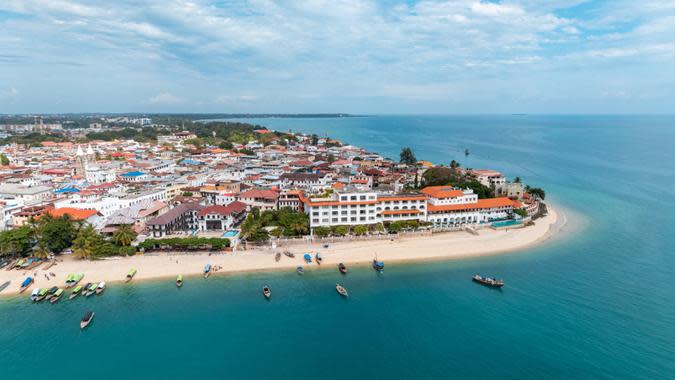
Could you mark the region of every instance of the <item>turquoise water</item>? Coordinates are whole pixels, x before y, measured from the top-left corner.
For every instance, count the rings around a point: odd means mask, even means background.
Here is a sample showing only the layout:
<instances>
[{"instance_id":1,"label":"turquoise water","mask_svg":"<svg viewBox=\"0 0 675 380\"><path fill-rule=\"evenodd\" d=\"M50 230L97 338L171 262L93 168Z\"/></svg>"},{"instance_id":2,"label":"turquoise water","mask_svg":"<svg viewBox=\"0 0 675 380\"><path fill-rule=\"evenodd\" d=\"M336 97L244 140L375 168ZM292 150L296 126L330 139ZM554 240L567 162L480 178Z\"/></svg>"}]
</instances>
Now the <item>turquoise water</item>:
<instances>
[{"instance_id":1,"label":"turquoise water","mask_svg":"<svg viewBox=\"0 0 675 380\"><path fill-rule=\"evenodd\" d=\"M230 238L233 237L237 236L239 232L236 230L229 230L224 233L223 233L222 237Z\"/></svg>"},{"instance_id":2,"label":"turquoise water","mask_svg":"<svg viewBox=\"0 0 675 380\"><path fill-rule=\"evenodd\" d=\"M32 306L25 298L0 299L0 379L84 378L97 379L143 378L256 379L282 378L313 379L471 378L564 379L577 378L672 379L675 373L675 236L675 117L415 116L326 119L264 119L257 122L276 128L326 134L396 157L402 145L410 145L419 157L441 163L455 159L473 168L493 168L547 190L551 201L581 216L583 229L572 237L517 253L462 261L391 265L379 276L370 267L352 268L345 278L334 268L308 270L300 277L292 269L285 273L265 273L188 278L180 291L171 281L111 286L102 297ZM470 277L477 272L506 279L507 286L501 291L472 284ZM96 318L88 330L80 332L77 321L87 309L96 310ZM349 300L340 298L333 287L337 281L344 283L350 294ZM259 289L265 282L271 286L273 299L265 302ZM466 159L462 152L466 147L472 152Z\"/></svg>"},{"instance_id":3,"label":"turquoise water","mask_svg":"<svg viewBox=\"0 0 675 380\"><path fill-rule=\"evenodd\" d=\"M493 227L497 227L496 228L512 226L518 225L522 224L522 222L514 220L507 220L505 221L494 222L490 225Z\"/></svg>"}]
</instances>

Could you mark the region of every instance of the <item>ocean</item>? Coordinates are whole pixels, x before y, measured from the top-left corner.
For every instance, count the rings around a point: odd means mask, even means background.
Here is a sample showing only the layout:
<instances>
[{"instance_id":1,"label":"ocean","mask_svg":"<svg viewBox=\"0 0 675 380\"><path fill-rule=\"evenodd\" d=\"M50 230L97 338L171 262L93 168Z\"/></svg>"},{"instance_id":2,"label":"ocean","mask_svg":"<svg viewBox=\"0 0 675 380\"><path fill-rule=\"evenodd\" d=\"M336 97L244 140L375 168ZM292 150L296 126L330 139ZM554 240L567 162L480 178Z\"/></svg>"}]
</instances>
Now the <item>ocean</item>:
<instances>
[{"instance_id":1,"label":"ocean","mask_svg":"<svg viewBox=\"0 0 675 380\"><path fill-rule=\"evenodd\" d=\"M334 267L309 272L302 277L292 272L254 273L186 279L184 287L177 290L172 280L110 286L103 296L33 306L26 297L0 298L0 379L162 379L175 378L222 379L226 378L363 379L514 378L521 379L675 379L675 148L675 116L546 116L512 115L507 116L378 116L325 119L246 119L273 129L299 131L327 135L396 159L402 146L410 146L419 159L448 164L453 158L466 167L495 169L546 190L548 201L566 211L571 222L557 239L527 250L477 259L390 265L379 275L367 267L355 267L343 278ZM507 284L502 291L478 286L469 279L476 272L503 277ZM77 322L88 308L97 312L93 324L81 332ZM338 297L333 286L340 280L350 292L349 300ZM264 301L259 288L266 282L274 292L270 301Z\"/></svg>"}]
</instances>

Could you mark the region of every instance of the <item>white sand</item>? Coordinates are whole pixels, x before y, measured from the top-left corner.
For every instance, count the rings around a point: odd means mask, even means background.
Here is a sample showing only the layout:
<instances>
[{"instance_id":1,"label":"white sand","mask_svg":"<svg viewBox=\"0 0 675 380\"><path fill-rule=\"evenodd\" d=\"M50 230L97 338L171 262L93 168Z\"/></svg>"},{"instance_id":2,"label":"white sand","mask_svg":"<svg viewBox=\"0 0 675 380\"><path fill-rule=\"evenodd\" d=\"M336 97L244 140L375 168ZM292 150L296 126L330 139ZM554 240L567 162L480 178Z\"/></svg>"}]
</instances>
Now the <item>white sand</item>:
<instances>
[{"instance_id":1,"label":"white sand","mask_svg":"<svg viewBox=\"0 0 675 380\"><path fill-rule=\"evenodd\" d=\"M501 253L521 249L546 241L562 228L567 222L566 216L549 207L548 215L536 221L533 226L504 230L481 229L478 236L463 232L440 233L425 237L413 237L390 240L357 241L333 243L326 250L319 244L294 245L287 248L296 254L295 258L282 257L277 263L273 253L287 249L254 250L223 254L175 254L139 255L132 257L90 261L77 260L70 257L62 257L60 262L46 271L39 267L29 272L0 269L0 283L11 280L11 285L0 294L7 295L18 293L21 282L28 276L37 271L34 284L23 293L27 295L36 287L64 286L66 276L71 273L85 273L82 283L103 281L110 282L123 281L127 272L133 267L138 270L133 282L145 279L174 278L179 274L188 275L200 275L207 263L223 268L215 274L236 272L288 269L304 264L303 253L320 251L323 258L323 266L334 266L341 261L346 264L371 263L375 255L385 262L467 258ZM57 277L47 280L44 275L49 272L55 273ZM318 265L312 262L306 269Z\"/></svg>"}]
</instances>

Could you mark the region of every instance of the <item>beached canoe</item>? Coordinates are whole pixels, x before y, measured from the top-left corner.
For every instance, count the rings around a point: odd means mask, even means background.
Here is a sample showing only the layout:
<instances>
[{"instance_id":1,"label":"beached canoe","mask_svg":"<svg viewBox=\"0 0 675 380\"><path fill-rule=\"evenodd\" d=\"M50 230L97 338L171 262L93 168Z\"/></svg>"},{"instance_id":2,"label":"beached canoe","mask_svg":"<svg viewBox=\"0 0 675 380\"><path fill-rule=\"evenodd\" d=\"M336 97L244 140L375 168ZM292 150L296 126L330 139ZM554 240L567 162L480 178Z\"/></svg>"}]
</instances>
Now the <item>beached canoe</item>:
<instances>
[{"instance_id":1,"label":"beached canoe","mask_svg":"<svg viewBox=\"0 0 675 380\"><path fill-rule=\"evenodd\" d=\"M307 253L305 253L303 257L306 263L309 264L311 263L312 259L312 258L311 254Z\"/></svg>"},{"instance_id":2,"label":"beached canoe","mask_svg":"<svg viewBox=\"0 0 675 380\"><path fill-rule=\"evenodd\" d=\"M205 279L209 277L211 270L211 264L206 264L205 268L204 269L204 275L203 275Z\"/></svg>"},{"instance_id":3,"label":"beached canoe","mask_svg":"<svg viewBox=\"0 0 675 380\"><path fill-rule=\"evenodd\" d=\"M94 294L95 294L98 284L94 283L93 283L83 290L83 295L86 297L88 297Z\"/></svg>"},{"instance_id":4,"label":"beached canoe","mask_svg":"<svg viewBox=\"0 0 675 380\"><path fill-rule=\"evenodd\" d=\"M81 320L80 324L80 328L83 329L87 327L92 321L94 317L95 313L92 311L88 311Z\"/></svg>"},{"instance_id":5,"label":"beached canoe","mask_svg":"<svg viewBox=\"0 0 675 380\"><path fill-rule=\"evenodd\" d=\"M99 283L95 290L95 292L98 296L99 295L106 289L106 283L103 281Z\"/></svg>"},{"instance_id":6,"label":"beached canoe","mask_svg":"<svg viewBox=\"0 0 675 380\"><path fill-rule=\"evenodd\" d=\"M347 272L347 268L343 263L339 263L338 266L339 271L343 274L346 274Z\"/></svg>"},{"instance_id":7,"label":"beached canoe","mask_svg":"<svg viewBox=\"0 0 675 380\"><path fill-rule=\"evenodd\" d=\"M373 268L374 269L379 272L382 272L384 268L384 263L383 261L379 261L376 259L374 259L372 264Z\"/></svg>"},{"instance_id":8,"label":"beached canoe","mask_svg":"<svg viewBox=\"0 0 675 380\"><path fill-rule=\"evenodd\" d=\"M61 288L59 288L50 299L50 303L54 304L55 303L59 301L62 296L64 292L65 291Z\"/></svg>"},{"instance_id":9,"label":"beached canoe","mask_svg":"<svg viewBox=\"0 0 675 380\"><path fill-rule=\"evenodd\" d=\"M7 281L5 282L1 285L0 286L0 292L1 292L8 287L11 283L11 281Z\"/></svg>"},{"instance_id":10,"label":"beached canoe","mask_svg":"<svg viewBox=\"0 0 675 380\"><path fill-rule=\"evenodd\" d=\"M182 275L178 275L176 281L176 285L178 288L182 287L183 283L183 277Z\"/></svg>"},{"instance_id":11,"label":"beached canoe","mask_svg":"<svg viewBox=\"0 0 675 380\"><path fill-rule=\"evenodd\" d=\"M136 275L137 271L135 268L133 268L127 273L125 282L128 282L132 280L135 275Z\"/></svg>"},{"instance_id":12,"label":"beached canoe","mask_svg":"<svg viewBox=\"0 0 675 380\"><path fill-rule=\"evenodd\" d=\"M22 282L19 293L21 293L25 291L33 282L33 278L32 277L28 277Z\"/></svg>"},{"instance_id":13,"label":"beached canoe","mask_svg":"<svg viewBox=\"0 0 675 380\"><path fill-rule=\"evenodd\" d=\"M79 295L80 295L83 288L83 286L81 285L77 285L70 294L69 299L72 299L71 300L75 298Z\"/></svg>"},{"instance_id":14,"label":"beached canoe","mask_svg":"<svg viewBox=\"0 0 675 380\"><path fill-rule=\"evenodd\" d=\"M48 290L47 294L44 299L46 300L50 300L59 289L56 285Z\"/></svg>"}]
</instances>

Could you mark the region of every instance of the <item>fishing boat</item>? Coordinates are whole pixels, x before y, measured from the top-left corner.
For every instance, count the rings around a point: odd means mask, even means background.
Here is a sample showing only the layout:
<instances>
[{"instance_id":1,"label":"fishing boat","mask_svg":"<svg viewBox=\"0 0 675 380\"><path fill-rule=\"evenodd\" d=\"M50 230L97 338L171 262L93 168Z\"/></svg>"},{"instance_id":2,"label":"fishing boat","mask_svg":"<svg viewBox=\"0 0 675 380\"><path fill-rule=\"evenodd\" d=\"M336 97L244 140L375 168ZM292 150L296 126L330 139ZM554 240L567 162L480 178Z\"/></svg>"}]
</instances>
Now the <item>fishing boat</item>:
<instances>
[{"instance_id":1,"label":"fishing boat","mask_svg":"<svg viewBox=\"0 0 675 380\"><path fill-rule=\"evenodd\" d=\"M40 288L38 292L38 294L34 301L35 302L39 302L43 300L47 297L49 289L47 288Z\"/></svg>"},{"instance_id":2,"label":"fishing boat","mask_svg":"<svg viewBox=\"0 0 675 380\"><path fill-rule=\"evenodd\" d=\"M4 268L8 265L10 261L5 259L6 260L0 260L0 269Z\"/></svg>"},{"instance_id":3,"label":"fishing boat","mask_svg":"<svg viewBox=\"0 0 675 380\"><path fill-rule=\"evenodd\" d=\"M348 292L347 291L342 285L338 284L336 284L336 289L339 294L344 297L346 297L348 296Z\"/></svg>"},{"instance_id":4,"label":"fishing boat","mask_svg":"<svg viewBox=\"0 0 675 380\"><path fill-rule=\"evenodd\" d=\"M376 257L373 261L372 265L375 270L379 272L382 272L384 268L384 262L382 261L378 261Z\"/></svg>"},{"instance_id":5,"label":"fishing boat","mask_svg":"<svg viewBox=\"0 0 675 380\"><path fill-rule=\"evenodd\" d=\"M292 252L288 251L284 251L283 254L290 258L294 258L295 256Z\"/></svg>"},{"instance_id":6,"label":"fishing boat","mask_svg":"<svg viewBox=\"0 0 675 380\"><path fill-rule=\"evenodd\" d=\"M66 287L71 287L73 283L74 274L68 274L65 281Z\"/></svg>"},{"instance_id":7,"label":"fishing boat","mask_svg":"<svg viewBox=\"0 0 675 380\"><path fill-rule=\"evenodd\" d=\"M343 274L346 274L347 272L347 268L343 263L339 263L338 266L339 271Z\"/></svg>"},{"instance_id":8,"label":"fishing boat","mask_svg":"<svg viewBox=\"0 0 675 380\"><path fill-rule=\"evenodd\" d=\"M305 262L308 264L310 264L312 260L312 258L311 254L307 253L305 253L303 257L304 257Z\"/></svg>"},{"instance_id":9,"label":"fishing boat","mask_svg":"<svg viewBox=\"0 0 675 380\"><path fill-rule=\"evenodd\" d=\"M321 254L317 252L315 256L315 260L318 265L321 265L322 259L323 261Z\"/></svg>"},{"instance_id":10,"label":"fishing boat","mask_svg":"<svg viewBox=\"0 0 675 380\"><path fill-rule=\"evenodd\" d=\"M84 316L81 321L80 324L80 328L83 329L87 327L90 324L94 317L95 313L92 311L88 311Z\"/></svg>"},{"instance_id":11,"label":"fishing boat","mask_svg":"<svg viewBox=\"0 0 675 380\"><path fill-rule=\"evenodd\" d=\"M13 269L20 269L27 261L24 259L20 259L13 265Z\"/></svg>"},{"instance_id":12,"label":"fishing boat","mask_svg":"<svg viewBox=\"0 0 675 380\"><path fill-rule=\"evenodd\" d=\"M178 288L182 287L183 283L183 277L182 275L178 275L176 281L176 285Z\"/></svg>"},{"instance_id":13,"label":"fishing boat","mask_svg":"<svg viewBox=\"0 0 675 380\"><path fill-rule=\"evenodd\" d=\"M50 288L45 298L45 300L50 300L54 295L59 288L56 286L52 286L54 287Z\"/></svg>"},{"instance_id":14,"label":"fishing boat","mask_svg":"<svg viewBox=\"0 0 675 380\"><path fill-rule=\"evenodd\" d=\"M81 292L83 288L83 286L81 285L77 285L73 290L70 295L69 298L71 300L77 297Z\"/></svg>"},{"instance_id":15,"label":"fishing boat","mask_svg":"<svg viewBox=\"0 0 675 380\"><path fill-rule=\"evenodd\" d=\"M11 281L7 281L5 282L1 285L0 286L0 292L1 292L5 289L10 285Z\"/></svg>"},{"instance_id":16,"label":"fishing boat","mask_svg":"<svg viewBox=\"0 0 675 380\"><path fill-rule=\"evenodd\" d=\"M136 274L137 272L138 271L134 268L133 268L127 273L125 282L130 282Z\"/></svg>"},{"instance_id":17,"label":"fishing boat","mask_svg":"<svg viewBox=\"0 0 675 380\"><path fill-rule=\"evenodd\" d=\"M9 271L13 269L19 261L21 259L17 259L13 261L12 260L11 264L8 264L6 268L7 271Z\"/></svg>"},{"instance_id":18,"label":"fishing boat","mask_svg":"<svg viewBox=\"0 0 675 380\"><path fill-rule=\"evenodd\" d=\"M296 268L296 272L301 275L304 274L304 270L302 266L297 266Z\"/></svg>"},{"instance_id":19,"label":"fishing boat","mask_svg":"<svg viewBox=\"0 0 675 380\"><path fill-rule=\"evenodd\" d=\"M99 283L95 290L95 292L98 296L99 295L106 289L106 283L103 281Z\"/></svg>"},{"instance_id":20,"label":"fishing boat","mask_svg":"<svg viewBox=\"0 0 675 380\"><path fill-rule=\"evenodd\" d=\"M278 251L275 255L275 260L276 262L280 261L281 257L281 253L279 252Z\"/></svg>"},{"instance_id":21,"label":"fishing boat","mask_svg":"<svg viewBox=\"0 0 675 380\"><path fill-rule=\"evenodd\" d=\"M500 288L505 285L504 284L503 280L487 277L483 277L478 274L472 276L472 280L482 285L484 285L490 287Z\"/></svg>"},{"instance_id":22,"label":"fishing boat","mask_svg":"<svg viewBox=\"0 0 675 380\"><path fill-rule=\"evenodd\" d=\"M27 277L22 283L20 289L20 293L24 292L33 282L33 278L31 277Z\"/></svg>"},{"instance_id":23,"label":"fishing boat","mask_svg":"<svg viewBox=\"0 0 675 380\"><path fill-rule=\"evenodd\" d=\"M69 274L66 279L66 287L69 288L74 286L80 282L83 278L85 274L79 273L77 274Z\"/></svg>"},{"instance_id":24,"label":"fishing boat","mask_svg":"<svg viewBox=\"0 0 675 380\"><path fill-rule=\"evenodd\" d=\"M39 292L40 290L39 288L35 288L32 292L30 297L31 301L36 302L37 297L39 296Z\"/></svg>"},{"instance_id":25,"label":"fishing boat","mask_svg":"<svg viewBox=\"0 0 675 380\"><path fill-rule=\"evenodd\" d=\"M204 277L205 279L209 277L211 270L211 264L206 264L205 268L204 269Z\"/></svg>"},{"instance_id":26,"label":"fishing boat","mask_svg":"<svg viewBox=\"0 0 675 380\"><path fill-rule=\"evenodd\" d=\"M59 288L54 294L49 301L53 304L59 301L59 300L62 296L64 291L62 288Z\"/></svg>"},{"instance_id":27,"label":"fishing boat","mask_svg":"<svg viewBox=\"0 0 675 380\"><path fill-rule=\"evenodd\" d=\"M98 284L92 283L90 285L83 290L83 295L86 297L88 297L94 294L95 294Z\"/></svg>"},{"instance_id":28,"label":"fishing boat","mask_svg":"<svg viewBox=\"0 0 675 380\"><path fill-rule=\"evenodd\" d=\"M266 285L264 286L263 287L263 294L265 298L269 300L271 296L271 292L270 288Z\"/></svg>"}]
</instances>

